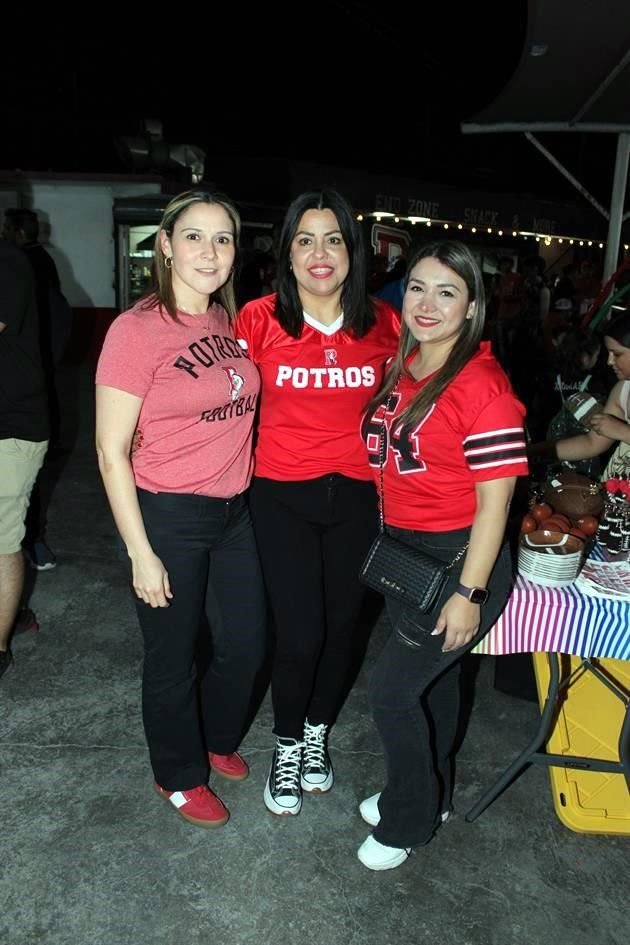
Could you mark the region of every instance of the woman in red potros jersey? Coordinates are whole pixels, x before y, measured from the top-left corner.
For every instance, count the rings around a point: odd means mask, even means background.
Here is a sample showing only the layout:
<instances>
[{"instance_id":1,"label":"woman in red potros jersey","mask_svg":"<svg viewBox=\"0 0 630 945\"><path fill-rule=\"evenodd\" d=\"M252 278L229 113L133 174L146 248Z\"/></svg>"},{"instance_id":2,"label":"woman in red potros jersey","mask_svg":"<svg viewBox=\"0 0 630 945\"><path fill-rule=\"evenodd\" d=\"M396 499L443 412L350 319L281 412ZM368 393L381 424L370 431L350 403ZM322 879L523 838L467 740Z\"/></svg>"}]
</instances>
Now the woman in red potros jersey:
<instances>
[{"instance_id":1,"label":"woman in red potros jersey","mask_svg":"<svg viewBox=\"0 0 630 945\"><path fill-rule=\"evenodd\" d=\"M253 685L263 657L266 623L264 588L246 496L252 473L253 424L260 386L259 372L235 341L231 320L235 310L233 276L241 219L227 197L193 191L174 197L165 209L155 243L155 291L115 320L107 335L96 372L97 446L100 469L115 520L130 559L138 616L144 640L143 717L157 792L188 821L207 828L227 822L228 810L207 785L209 768L231 780L245 779L249 769L236 750L244 732ZM198 670L196 658L202 637L209 632L212 640L210 666ZM130 449L136 429L142 434L130 460Z\"/></svg>"},{"instance_id":2,"label":"woman in red potros jersey","mask_svg":"<svg viewBox=\"0 0 630 945\"><path fill-rule=\"evenodd\" d=\"M357 574L377 530L376 495L367 459L357 432L364 409L380 387L386 364L396 352L400 318L389 304L369 299L362 233L346 200L333 191L301 194L289 208L280 234L276 294L247 303L237 317L236 335L261 372L262 386L255 473L251 493L252 514L276 630L272 688L276 745L264 794L265 806L276 815L297 815L302 807L302 792L327 792L333 785L333 772L327 749L327 735L342 704L355 651L357 619L365 593Z\"/></svg>"},{"instance_id":3,"label":"woman in red potros jersey","mask_svg":"<svg viewBox=\"0 0 630 945\"><path fill-rule=\"evenodd\" d=\"M461 656L495 623L511 588L511 564L504 533L516 476L527 474L523 409L487 343L481 342L485 312L482 274L470 251L458 242L441 242L424 247L410 261L402 310L403 324L398 355L385 383L371 404L362 428L375 478L379 480L379 443L383 434L386 448L383 470L384 517L388 533L449 563L465 548L433 610L424 615L393 599L385 600L392 633L377 660L370 683L370 707L385 750L386 778L384 789L361 803L360 814L375 829L358 850L359 861L372 870L392 869L405 861L412 847L427 843L451 810L452 791L451 772L459 706L459 673Z\"/></svg>"}]
</instances>

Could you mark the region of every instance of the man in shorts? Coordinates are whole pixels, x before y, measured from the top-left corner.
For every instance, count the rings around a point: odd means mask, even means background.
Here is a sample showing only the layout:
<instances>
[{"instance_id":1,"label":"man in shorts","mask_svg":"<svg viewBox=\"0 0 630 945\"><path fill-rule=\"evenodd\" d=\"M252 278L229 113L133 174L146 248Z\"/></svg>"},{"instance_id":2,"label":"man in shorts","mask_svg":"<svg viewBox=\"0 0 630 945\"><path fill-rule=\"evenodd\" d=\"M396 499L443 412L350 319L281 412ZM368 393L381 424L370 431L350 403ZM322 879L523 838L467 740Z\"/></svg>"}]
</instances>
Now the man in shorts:
<instances>
[{"instance_id":1,"label":"man in shorts","mask_svg":"<svg viewBox=\"0 0 630 945\"><path fill-rule=\"evenodd\" d=\"M28 259L20 249L5 241L0 241L0 677L11 663L10 637L20 606L24 582L24 560L21 547L25 532L25 520L32 489L45 455L48 443L49 426L46 390L40 355L38 317L34 279Z\"/></svg>"}]
</instances>

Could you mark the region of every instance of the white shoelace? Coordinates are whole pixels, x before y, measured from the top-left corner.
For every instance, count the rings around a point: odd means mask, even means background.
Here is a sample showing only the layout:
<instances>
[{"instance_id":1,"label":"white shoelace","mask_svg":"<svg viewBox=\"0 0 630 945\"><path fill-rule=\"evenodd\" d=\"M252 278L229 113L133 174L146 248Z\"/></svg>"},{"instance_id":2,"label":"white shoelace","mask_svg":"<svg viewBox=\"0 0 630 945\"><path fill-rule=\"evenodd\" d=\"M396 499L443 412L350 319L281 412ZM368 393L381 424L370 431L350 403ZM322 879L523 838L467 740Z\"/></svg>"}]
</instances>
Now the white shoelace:
<instances>
[{"instance_id":1,"label":"white shoelace","mask_svg":"<svg viewBox=\"0 0 630 945\"><path fill-rule=\"evenodd\" d=\"M294 745L283 745L277 742L276 749L275 785L276 791L295 791L299 784L302 756L302 743L298 743Z\"/></svg>"},{"instance_id":2,"label":"white shoelace","mask_svg":"<svg viewBox=\"0 0 630 945\"><path fill-rule=\"evenodd\" d=\"M304 733L304 767L306 770L316 768L326 770L325 738L327 727L324 723L314 726L306 722Z\"/></svg>"}]
</instances>

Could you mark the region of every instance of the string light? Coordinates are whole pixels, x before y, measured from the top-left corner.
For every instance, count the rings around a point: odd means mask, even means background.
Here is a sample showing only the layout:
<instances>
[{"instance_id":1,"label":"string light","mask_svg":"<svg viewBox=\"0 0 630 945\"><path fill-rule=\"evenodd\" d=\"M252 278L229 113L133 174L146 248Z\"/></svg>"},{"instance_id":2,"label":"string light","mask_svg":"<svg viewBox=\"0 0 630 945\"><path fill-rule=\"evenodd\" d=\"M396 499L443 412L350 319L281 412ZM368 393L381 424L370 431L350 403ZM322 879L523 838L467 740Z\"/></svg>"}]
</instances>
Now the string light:
<instances>
[{"instance_id":1,"label":"string light","mask_svg":"<svg viewBox=\"0 0 630 945\"><path fill-rule=\"evenodd\" d=\"M441 226L445 231L455 226L459 232L467 230L472 234L477 234L480 229L476 226L454 221L434 220L426 217L416 216L403 217L387 211L375 211L357 214L356 220L361 221L372 216L377 222L389 218L394 224L408 223L414 226L418 223L424 223L428 228L434 224ZM542 242L548 247L556 243L561 246L566 243L572 247L576 242L583 248L586 244L590 247L596 246L604 250L606 242L596 240L555 234L535 233L528 231L512 229L511 234L512 238L520 238L524 240L534 238L538 243ZM509 232L489 226L480 231L503 238L509 236ZM628 244L624 244L624 251L628 253Z\"/></svg>"}]
</instances>

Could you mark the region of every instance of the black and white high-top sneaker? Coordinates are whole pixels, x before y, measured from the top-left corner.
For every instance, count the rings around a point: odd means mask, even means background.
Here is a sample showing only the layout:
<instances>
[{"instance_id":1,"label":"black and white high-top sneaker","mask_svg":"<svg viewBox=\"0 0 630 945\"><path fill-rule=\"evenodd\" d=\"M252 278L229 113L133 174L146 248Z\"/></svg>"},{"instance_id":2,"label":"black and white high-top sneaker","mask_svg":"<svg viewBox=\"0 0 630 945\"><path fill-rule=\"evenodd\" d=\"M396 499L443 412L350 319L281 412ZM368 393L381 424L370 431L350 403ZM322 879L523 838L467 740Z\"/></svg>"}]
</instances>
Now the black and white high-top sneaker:
<instances>
[{"instance_id":1,"label":"black and white high-top sneaker","mask_svg":"<svg viewBox=\"0 0 630 945\"><path fill-rule=\"evenodd\" d=\"M327 749L327 732L328 726L323 723L316 725L311 725L306 719L304 729L304 753L301 780L301 786L304 791L312 793L325 793L332 787L334 779L332 765Z\"/></svg>"},{"instance_id":2,"label":"black and white high-top sneaker","mask_svg":"<svg viewBox=\"0 0 630 945\"><path fill-rule=\"evenodd\" d=\"M268 810L277 815L298 815L302 805L302 790L300 784L300 779L302 764L303 743L295 739L283 738L277 738L276 745L268 778L264 791L264 802Z\"/></svg>"}]
</instances>

